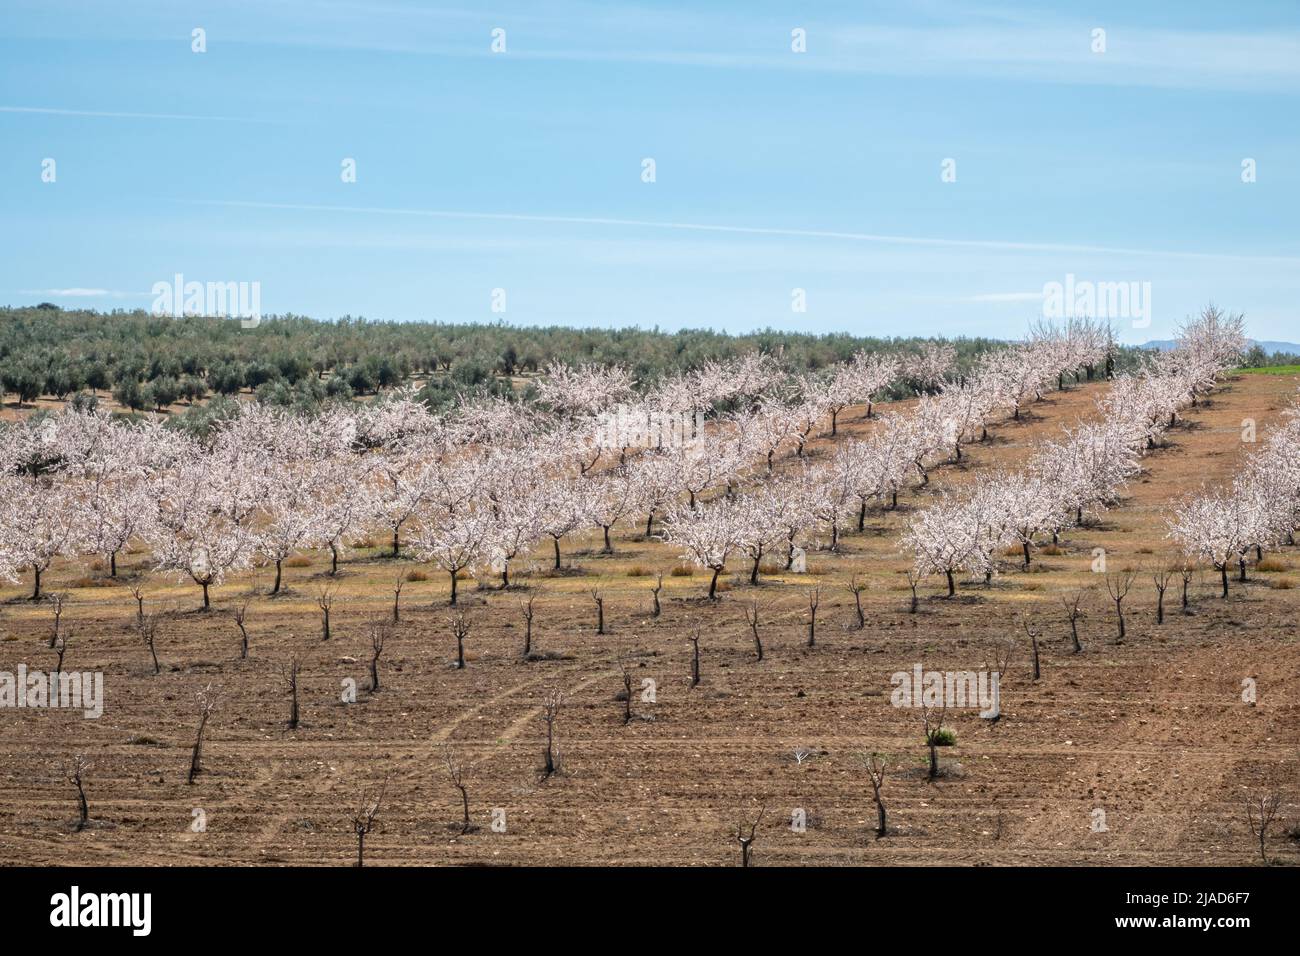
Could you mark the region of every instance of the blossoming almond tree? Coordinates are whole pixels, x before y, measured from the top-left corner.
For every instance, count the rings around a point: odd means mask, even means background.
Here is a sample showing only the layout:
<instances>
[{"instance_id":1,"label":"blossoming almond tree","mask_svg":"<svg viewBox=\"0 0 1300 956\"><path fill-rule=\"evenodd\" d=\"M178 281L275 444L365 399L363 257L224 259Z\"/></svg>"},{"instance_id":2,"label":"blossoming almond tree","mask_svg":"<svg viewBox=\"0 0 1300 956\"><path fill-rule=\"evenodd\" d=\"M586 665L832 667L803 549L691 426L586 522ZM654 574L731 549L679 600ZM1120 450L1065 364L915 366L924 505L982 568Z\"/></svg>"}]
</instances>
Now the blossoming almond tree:
<instances>
[{"instance_id":1,"label":"blossoming almond tree","mask_svg":"<svg viewBox=\"0 0 1300 956\"><path fill-rule=\"evenodd\" d=\"M623 518L642 509L644 504L637 481L636 473L625 467L621 467L583 477L579 485L580 491L587 499L586 512L590 519L603 533L603 553L611 555L614 551L611 539L611 529Z\"/></svg>"},{"instance_id":2,"label":"blossoming almond tree","mask_svg":"<svg viewBox=\"0 0 1300 956\"><path fill-rule=\"evenodd\" d=\"M417 559L435 563L450 575L449 605L456 606L458 593L457 584L459 572L483 560L484 543L492 529L492 518L489 510L478 506L472 506L456 511L422 515L419 526L411 538Z\"/></svg>"},{"instance_id":3,"label":"blossoming almond tree","mask_svg":"<svg viewBox=\"0 0 1300 956\"><path fill-rule=\"evenodd\" d=\"M744 524L744 504L723 498L694 508L684 504L677 504L666 516L662 537L668 543L680 548L683 557L712 572L708 595L709 600L716 599L718 577L725 568L728 556L738 546Z\"/></svg>"},{"instance_id":4,"label":"blossoming almond tree","mask_svg":"<svg viewBox=\"0 0 1300 956\"><path fill-rule=\"evenodd\" d=\"M207 456L179 466L161 486L157 523L147 532L156 561L155 570L174 573L180 579L188 577L203 590L203 611L210 608L210 587L221 584L228 573L250 566L257 542L253 533L220 505L227 499L230 491L219 489L223 475Z\"/></svg>"},{"instance_id":5,"label":"blossoming almond tree","mask_svg":"<svg viewBox=\"0 0 1300 956\"><path fill-rule=\"evenodd\" d=\"M1255 536L1254 523L1257 519L1254 510L1254 502L1229 492L1208 491L1194 497L1177 508L1168 522L1171 536L1188 556L1208 561L1221 575L1223 599L1229 597L1228 566L1234 559L1243 562Z\"/></svg>"},{"instance_id":6,"label":"blossoming almond tree","mask_svg":"<svg viewBox=\"0 0 1300 956\"><path fill-rule=\"evenodd\" d=\"M914 554L914 570L922 577L942 572L946 580L948 597L956 594L955 574L962 569L976 570L981 559L979 516L964 502L948 497L914 516L901 538L901 545Z\"/></svg>"},{"instance_id":7,"label":"blossoming almond tree","mask_svg":"<svg viewBox=\"0 0 1300 956\"><path fill-rule=\"evenodd\" d=\"M0 569L13 581L17 572L25 568L33 573L32 601L41 599L42 577L56 557L80 553L85 545L74 488L50 475L6 475L0 486L5 506L0 522Z\"/></svg>"}]
</instances>

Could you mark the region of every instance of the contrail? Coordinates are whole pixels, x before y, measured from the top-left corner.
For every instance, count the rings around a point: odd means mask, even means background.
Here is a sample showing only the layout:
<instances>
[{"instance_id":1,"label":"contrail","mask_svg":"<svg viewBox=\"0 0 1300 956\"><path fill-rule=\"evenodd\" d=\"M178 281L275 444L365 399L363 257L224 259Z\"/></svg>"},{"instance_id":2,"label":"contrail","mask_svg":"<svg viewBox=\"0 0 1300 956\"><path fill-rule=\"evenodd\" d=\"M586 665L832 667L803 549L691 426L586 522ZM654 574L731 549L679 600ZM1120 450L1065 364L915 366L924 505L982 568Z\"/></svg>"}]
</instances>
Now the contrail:
<instances>
[{"instance_id":1,"label":"contrail","mask_svg":"<svg viewBox=\"0 0 1300 956\"><path fill-rule=\"evenodd\" d=\"M584 216L568 216L357 206L230 200L197 200L181 199L176 202L229 207L302 211L388 215L429 218L642 228L778 237L824 239L885 244L1012 251L1086 253L1194 259L1212 259L1300 265L1300 257L1247 255L1068 244L940 238L825 230L816 230Z\"/></svg>"},{"instance_id":2,"label":"contrail","mask_svg":"<svg viewBox=\"0 0 1300 956\"><path fill-rule=\"evenodd\" d=\"M82 110L40 107L0 106L0 112L7 113L112 118L234 122L255 123L269 123L274 121L241 117L164 113L154 113Z\"/></svg>"}]
</instances>

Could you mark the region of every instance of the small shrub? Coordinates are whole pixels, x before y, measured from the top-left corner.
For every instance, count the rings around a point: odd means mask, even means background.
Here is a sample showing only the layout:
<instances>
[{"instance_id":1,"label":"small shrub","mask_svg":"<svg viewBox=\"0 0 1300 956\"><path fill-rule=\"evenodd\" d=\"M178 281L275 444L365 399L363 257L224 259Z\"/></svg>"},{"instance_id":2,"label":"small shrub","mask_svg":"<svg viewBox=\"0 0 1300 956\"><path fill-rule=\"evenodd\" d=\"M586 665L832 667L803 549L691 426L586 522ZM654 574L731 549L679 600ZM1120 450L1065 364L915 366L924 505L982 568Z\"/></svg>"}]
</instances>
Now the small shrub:
<instances>
[{"instance_id":1,"label":"small shrub","mask_svg":"<svg viewBox=\"0 0 1300 956\"><path fill-rule=\"evenodd\" d=\"M950 729L944 728L932 733L927 740L927 744L932 744L937 747L942 746L954 746L956 743L956 733Z\"/></svg>"},{"instance_id":2,"label":"small shrub","mask_svg":"<svg viewBox=\"0 0 1300 956\"><path fill-rule=\"evenodd\" d=\"M308 557L300 555L296 555L288 558L283 562L283 566L291 568L303 568L310 567L312 562Z\"/></svg>"},{"instance_id":3,"label":"small shrub","mask_svg":"<svg viewBox=\"0 0 1300 956\"><path fill-rule=\"evenodd\" d=\"M1282 559L1269 557L1262 560L1257 563L1255 569L1260 572L1269 573L1273 573L1284 572L1290 570L1290 565Z\"/></svg>"},{"instance_id":4,"label":"small shrub","mask_svg":"<svg viewBox=\"0 0 1300 956\"><path fill-rule=\"evenodd\" d=\"M626 576L631 577L640 577L649 576L649 571L644 567L639 565L635 565L627 569Z\"/></svg>"},{"instance_id":5,"label":"small shrub","mask_svg":"<svg viewBox=\"0 0 1300 956\"><path fill-rule=\"evenodd\" d=\"M670 573L671 577L692 577L694 574L694 568L689 565L682 564L673 567Z\"/></svg>"},{"instance_id":6,"label":"small shrub","mask_svg":"<svg viewBox=\"0 0 1300 956\"><path fill-rule=\"evenodd\" d=\"M412 569L405 576L406 581L411 582L422 582L428 580L428 575L425 571L418 569Z\"/></svg>"},{"instance_id":7,"label":"small shrub","mask_svg":"<svg viewBox=\"0 0 1300 956\"><path fill-rule=\"evenodd\" d=\"M1064 554L1064 549L1054 544L1049 544L1039 549L1040 554L1050 556L1058 556Z\"/></svg>"}]
</instances>

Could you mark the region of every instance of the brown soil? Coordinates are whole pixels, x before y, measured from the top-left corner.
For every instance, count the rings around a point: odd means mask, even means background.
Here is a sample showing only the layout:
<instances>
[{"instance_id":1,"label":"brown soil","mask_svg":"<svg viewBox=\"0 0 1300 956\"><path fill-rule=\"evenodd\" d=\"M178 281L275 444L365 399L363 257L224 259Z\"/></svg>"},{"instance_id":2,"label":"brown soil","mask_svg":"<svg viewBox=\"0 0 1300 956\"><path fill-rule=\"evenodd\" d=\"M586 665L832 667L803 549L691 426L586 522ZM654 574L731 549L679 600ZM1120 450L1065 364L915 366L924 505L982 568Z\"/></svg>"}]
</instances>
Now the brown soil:
<instances>
[{"instance_id":1,"label":"brown soil","mask_svg":"<svg viewBox=\"0 0 1300 956\"><path fill-rule=\"evenodd\" d=\"M1211 573L1194 586L1192 614L1181 613L1174 580L1164 626L1155 625L1152 574L1143 569L1125 606L1130 633L1116 645L1113 606L1090 567L1093 548L1106 547L1112 568L1170 562L1162 516L1203 482L1223 482L1253 447L1240 441L1242 419L1274 420L1298 384L1289 376L1239 375L1168 435L1168 446L1148 453L1144 475L1099 526L1072 530L1026 573L1012 555L991 588L966 583L950 601L935 581L923 584L920 612L911 616L897 533L908 513L937 489L990 478L1091 408L1101 383L1050 395L1022 422L1001 424L958 465L936 470L930 487L906 494L897 513L871 512L866 533L844 535L839 553L809 553L809 575L769 575L754 589L737 559L719 602L701 600L709 578L668 576L678 557L664 544L639 540L635 521L615 537L616 555L600 556L597 535L564 543L566 560L584 572L548 576L549 542L509 593L463 581L461 592L472 623L466 670L455 670L444 574L404 585L401 620L381 660L382 690L368 694L366 622L391 611L393 581L413 565L382 558L383 541L349 554L338 580L331 642L321 642L315 595L328 581L328 554L285 571L290 593L269 598L269 568L215 588L213 612L198 613L199 589L147 574L147 554L124 556L119 583L84 561L55 566L44 586L67 593L68 669L105 671L106 711L97 721L60 709L0 711L0 862L15 864L350 864L356 853L348 813L366 790L388 783L366 859L375 864L736 864L736 823L767 806L754 848L755 864L1250 864L1259 860L1246 824L1246 796L1277 787L1287 802L1274 827L1270 857L1296 863L1300 848L1282 832L1297 823L1300 666L1296 638L1300 553L1273 554L1288 570L1255 573L1223 602ZM890 675L920 662L928 669L967 670L991 665L999 641L1017 641L1002 687L1002 719L992 725L967 709L946 715L957 745L941 749L944 776L928 783L919 711L890 707ZM0 670L52 669L49 607L24 601L28 583L0 592ZM558 728L564 771L542 781L542 699L552 687L565 693ZM185 784L199 688L221 687L199 778ZM135 631L130 581L145 581L147 608L160 613L158 677ZM875 811L861 753L893 755L884 790L891 833L874 839ZM77 833L75 793L57 768L76 752L95 759L86 781L93 825ZM441 761L444 742L464 761L476 833L459 834L460 802ZM1060 598L1090 585L1081 655L1072 654ZM290 732L281 668L294 655L302 661L302 727ZM522 597L539 586L534 648L553 659L521 661ZM1042 626L1042 679L1033 682L1020 614ZM759 600L766 659L756 662L741 606ZM252 656L241 662L230 609L247 600ZM854 630L850 574L867 581L865 630ZM821 587L816 647L806 648L807 589ZM702 684L689 689L689 633L701 628ZM621 659L633 673L636 720L623 724ZM609 635L595 635L592 587L604 590ZM650 588L663 572L663 616L650 617ZM1258 704L1241 702L1244 678L1258 682ZM642 678L656 681L657 703L640 702ZM357 703L339 701L347 678L357 682ZM842 434L872 427L850 412ZM505 833L490 829L493 808L505 810ZM797 807L807 813L806 833L789 826ZM192 832L195 807L206 813L207 832ZM1106 832L1092 832L1095 809L1105 810ZM796 746L817 752L798 764Z\"/></svg>"}]
</instances>

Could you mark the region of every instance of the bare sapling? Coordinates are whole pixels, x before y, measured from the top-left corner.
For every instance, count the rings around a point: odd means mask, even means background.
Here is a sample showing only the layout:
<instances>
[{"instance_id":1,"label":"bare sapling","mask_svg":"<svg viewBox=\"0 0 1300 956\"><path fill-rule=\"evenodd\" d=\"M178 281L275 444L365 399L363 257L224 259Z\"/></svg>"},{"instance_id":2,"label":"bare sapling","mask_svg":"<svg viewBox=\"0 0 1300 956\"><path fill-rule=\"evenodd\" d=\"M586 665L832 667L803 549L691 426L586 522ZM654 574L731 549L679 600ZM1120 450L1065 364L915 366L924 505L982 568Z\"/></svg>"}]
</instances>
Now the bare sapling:
<instances>
[{"instance_id":1,"label":"bare sapling","mask_svg":"<svg viewBox=\"0 0 1300 956\"><path fill-rule=\"evenodd\" d=\"M1078 623L1086 617L1086 613L1082 606L1085 590L1078 590L1072 598L1068 597L1062 598L1062 603L1066 613L1071 632L1071 637L1074 654L1080 653L1084 650L1079 638Z\"/></svg>"},{"instance_id":2,"label":"bare sapling","mask_svg":"<svg viewBox=\"0 0 1300 956\"><path fill-rule=\"evenodd\" d=\"M1165 596L1172 574L1167 565L1161 565L1154 571L1152 576L1157 594L1157 625L1163 625L1165 616L1164 606Z\"/></svg>"},{"instance_id":3,"label":"bare sapling","mask_svg":"<svg viewBox=\"0 0 1300 956\"><path fill-rule=\"evenodd\" d=\"M1040 658L1038 641L1042 633L1041 627L1035 625L1027 618L1022 621L1022 625L1030 642L1033 680L1038 681L1041 677Z\"/></svg>"},{"instance_id":4,"label":"bare sapling","mask_svg":"<svg viewBox=\"0 0 1300 956\"><path fill-rule=\"evenodd\" d=\"M335 592L331 586L327 586L320 589L317 594L316 603L321 615L321 641L329 641L332 635L331 626L331 613Z\"/></svg>"},{"instance_id":5,"label":"bare sapling","mask_svg":"<svg viewBox=\"0 0 1300 956\"><path fill-rule=\"evenodd\" d=\"M533 628L535 613L534 603L538 592L534 590L525 599L521 599L520 605L524 622L524 641L521 655L524 660L528 660L533 652L532 642L533 638Z\"/></svg>"},{"instance_id":6,"label":"bare sapling","mask_svg":"<svg viewBox=\"0 0 1300 956\"><path fill-rule=\"evenodd\" d=\"M605 600L603 592L599 586L590 590L591 596L596 608L596 633L599 635L605 635L605 625L604 606Z\"/></svg>"},{"instance_id":7,"label":"bare sapling","mask_svg":"<svg viewBox=\"0 0 1300 956\"><path fill-rule=\"evenodd\" d=\"M1190 589L1198 569L1194 562L1188 561L1180 566L1179 573L1181 581L1181 608L1184 614L1190 613Z\"/></svg>"},{"instance_id":8,"label":"bare sapling","mask_svg":"<svg viewBox=\"0 0 1300 956\"><path fill-rule=\"evenodd\" d=\"M157 621L154 614L148 614L138 625L138 632L141 640L150 654L154 675L158 675L161 670L156 648L157 626Z\"/></svg>"},{"instance_id":9,"label":"bare sapling","mask_svg":"<svg viewBox=\"0 0 1300 956\"><path fill-rule=\"evenodd\" d=\"M457 612L449 621L449 625L457 646L457 655L454 667L460 670L464 670L466 666L464 654L464 642L471 629L471 623L463 612Z\"/></svg>"},{"instance_id":10,"label":"bare sapling","mask_svg":"<svg viewBox=\"0 0 1300 956\"><path fill-rule=\"evenodd\" d=\"M48 644L49 648L53 649L61 634L61 620L67 595L60 593L48 593L47 598L52 605L53 619Z\"/></svg>"},{"instance_id":11,"label":"bare sapling","mask_svg":"<svg viewBox=\"0 0 1300 956\"><path fill-rule=\"evenodd\" d=\"M460 825L460 831L462 835L470 833L477 829L471 821L467 784L465 782L464 767L451 745L445 744L442 750L445 766L451 783L460 795L462 807L462 819Z\"/></svg>"},{"instance_id":12,"label":"bare sapling","mask_svg":"<svg viewBox=\"0 0 1300 956\"><path fill-rule=\"evenodd\" d=\"M868 773L873 792L873 797L877 811L876 839L880 839L887 835L887 818L881 792L888 768L888 758L881 754L873 752L862 758L864 766Z\"/></svg>"},{"instance_id":13,"label":"bare sapling","mask_svg":"<svg viewBox=\"0 0 1300 956\"><path fill-rule=\"evenodd\" d=\"M206 728L211 717L217 708L219 699L219 690L208 684L196 696L199 713L199 722L196 733L187 780L187 784L193 784L194 780L202 771L202 747Z\"/></svg>"},{"instance_id":14,"label":"bare sapling","mask_svg":"<svg viewBox=\"0 0 1300 956\"><path fill-rule=\"evenodd\" d=\"M352 811L350 819L353 831L357 839L357 857L356 866L359 868L364 866L364 847L366 837L372 832L383 798L386 788L387 780L375 794L363 794L356 808Z\"/></svg>"},{"instance_id":15,"label":"bare sapling","mask_svg":"<svg viewBox=\"0 0 1300 956\"><path fill-rule=\"evenodd\" d=\"M934 781L939 775L939 763L937 753L937 748L948 744L950 737L943 729L943 724L946 714L946 700L937 711L931 707L924 704L921 708L921 713L925 735L925 739L929 754L929 762L927 780Z\"/></svg>"},{"instance_id":16,"label":"bare sapling","mask_svg":"<svg viewBox=\"0 0 1300 956\"><path fill-rule=\"evenodd\" d=\"M918 606L919 602L917 590L918 585L921 579L920 575L913 569L909 569L906 575L910 590L909 614L916 614L918 610Z\"/></svg>"},{"instance_id":17,"label":"bare sapling","mask_svg":"<svg viewBox=\"0 0 1300 956\"><path fill-rule=\"evenodd\" d=\"M391 623L386 621L373 621L368 628L371 650L371 655L369 663L370 681L369 692L374 693L380 689L380 680L378 666L379 660L386 643L392 632Z\"/></svg>"},{"instance_id":18,"label":"bare sapling","mask_svg":"<svg viewBox=\"0 0 1300 956\"><path fill-rule=\"evenodd\" d=\"M281 670L281 680L290 698L290 710L288 722L288 728L295 731L299 726L299 678L300 666L299 661L295 656L288 664L283 666Z\"/></svg>"},{"instance_id":19,"label":"bare sapling","mask_svg":"<svg viewBox=\"0 0 1300 956\"><path fill-rule=\"evenodd\" d=\"M246 602L233 609L232 613L233 621L238 629L240 634L240 659L243 660L247 659L249 647L249 637L246 628L246 622L247 604Z\"/></svg>"},{"instance_id":20,"label":"bare sapling","mask_svg":"<svg viewBox=\"0 0 1300 956\"><path fill-rule=\"evenodd\" d=\"M1111 599L1115 602L1118 628L1116 644L1122 643L1126 635L1126 623L1123 610L1122 603L1132 587L1137 572L1130 570L1122 570L1115 572L1108 572L1105 576L1106 587Z\"/></svg>"},{"instance_id":21,"label":"bare sapling","mask_svg":"<svg viewBox=\"0 0 1300 956\"><path fill-rule=\"evenodd\" d=\"M55 675L61 674L63 670L63 666L66 652L73 633L72 629L69 629L64 632L60 633L53 649L57 658L54 670Z\"/></svg>"},{"instance_id":22,"label":"bare sapling","mask_svg":"<svg viewBox=\"0 0 1300 956\"><path fill-rule=\"evenodd\" d=\"M859 580L858 574L854 573L847 588L854 600L854 606L856 618L855 629L860 631L865 628L865 617L862 605L862 594L867 588L867 584Z\"/></svg>"},{"instance_id":23,"label":"bare sapling","mask_svg":"<svg viewBox=\"0 0 1300 956\"><path fill-rule=\"evenodd\" d=\"M144 592L142 584L132 584L129 589L137 604L137 622L143 621L144 615Z\"/></svg>"},{"instance_id":24,"label":"bare sapling","mask_svg":"<svg viewBox=\"0 0 1300 956\"><path fill-rule=\"evenodd\" d=\"M79 815L75 830L79 832L85 829L89 823L88 803L84 786L84 779L93 764L92 760L84 755L76 755L63 766L64 777L76 788Z\"/></svg>"},{"instance_id":25,"label":"bare sapling","mask_svg":"<svg viewBox=\"0 0 1300 956\"><path fill-rule=\"evenodd\" d=\"M737 824L737 841L741 850L741 868L750 868L752 861L752 851L757 829L766 811L767 806L763 805L751 823L746 816Z\"/></svg>"},{"instance_id":26,"label":"bare sapling","mask_svg":"<svg viewBox=\"0 0 1300 956\"><path fill-rule=\"evenodd\" d=\"M764 652L759 629L760 619L760 607L758 601L755 599L742 606L746 621L750 629L757 661L761 662L764 656Z\"/></svg>"},{"instance_id":27,"label":"bare sapling","mask_svg":"<svg viewBox=\"0 0 1300 956\"><path fill-rule=\"evenodd\" d=\"M1253 836L1257 841L1262 863L1268 865L1267 850L1267 834L1280 806L1280 795L1277 791L1269 790L1246 800L1246 806L1248 825Z\"/></svg>"},{"instance_id":28,"label":"bare sapling","mask_svg":"<svg viewBox=\"0 0 1300 956\"><path fill-rule=\"evenodd\" d=\"M623 725L627 725L633 720L632 701L633 695L632 690L633 676L626 662L620 660L622 686L624 691L619 695L623 704Z\"/></svg>"},{"instance_id":29,"label":"bare sapling","mask_svg":"<svg viewBox=\"0 0 1300 956\"><path fill-rule=\"evenodd\" d=\"M542 770L544 780L560 771L562 764L556 731L556 726L560 709L563 699L561 692L557 689L551 689L543 701L541 719L545 728L545 739L544 762Z\"/></svg>"},{"instance_id":30,"label":"bare sapling","mask_svg":"<svg viewBox=\"0 0 1300 956\"><path fill-rule=\"evenodd\" d=\"M816 616L820 598L820 587L809 588L808 595L809 614L807 624L807 631L808 635L807 646L811 648L815 646L816 624Z\"/></svg>"}]
</instances>

